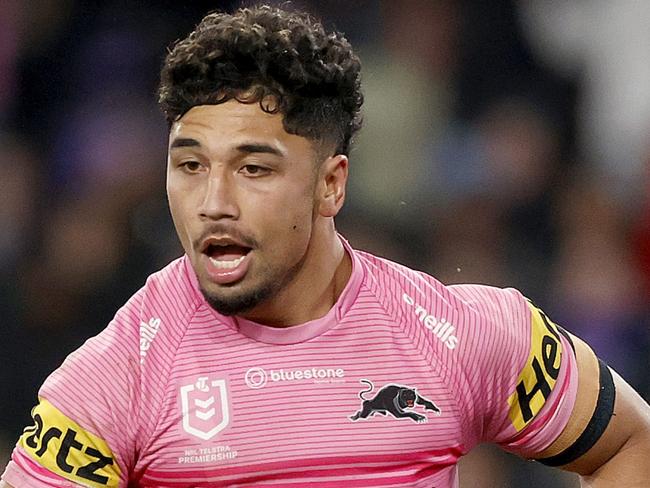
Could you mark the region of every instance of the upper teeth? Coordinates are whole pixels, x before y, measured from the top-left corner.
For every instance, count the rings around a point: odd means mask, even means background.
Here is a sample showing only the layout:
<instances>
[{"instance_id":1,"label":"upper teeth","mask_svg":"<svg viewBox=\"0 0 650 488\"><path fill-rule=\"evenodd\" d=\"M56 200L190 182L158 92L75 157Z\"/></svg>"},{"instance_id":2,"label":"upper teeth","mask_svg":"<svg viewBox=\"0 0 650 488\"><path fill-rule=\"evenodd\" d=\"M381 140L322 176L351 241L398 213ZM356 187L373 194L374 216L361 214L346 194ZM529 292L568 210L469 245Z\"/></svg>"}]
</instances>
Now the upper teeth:
<instances>
[{"instance_id":1,"label":"upper teeth","mask_svg":"<svg viewBox=\"0 0 650 488\"><path fill-rule=\"evenodd\" d=\"M241 263L245 257L244 255L234 260L219 260L211 257L209 258L211 262L216 268L223 269L233 269L237 267Z\"/></svg>"}]
</instances>

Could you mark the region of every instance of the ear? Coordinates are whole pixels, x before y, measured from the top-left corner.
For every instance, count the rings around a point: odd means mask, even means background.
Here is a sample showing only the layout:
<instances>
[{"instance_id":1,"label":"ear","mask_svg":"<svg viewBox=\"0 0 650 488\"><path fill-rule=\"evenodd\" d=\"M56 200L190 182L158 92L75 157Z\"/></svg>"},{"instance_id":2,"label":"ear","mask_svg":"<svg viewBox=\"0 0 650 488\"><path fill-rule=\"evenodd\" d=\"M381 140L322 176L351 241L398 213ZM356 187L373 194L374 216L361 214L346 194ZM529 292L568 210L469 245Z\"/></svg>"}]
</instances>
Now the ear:
<instances>
[{"instance_id":1,"label":"ear","mask_svg":"<svg viewBox=\"0 0 650 488\"><path fill-rule=\"evenodd\" d=\"M322 217L333 217L337 215L344 203L346 186L348 175L348 158L344 155L339 154L327 158L321 165L319 172L319 212Z\"/></svg>"}]
</instances>

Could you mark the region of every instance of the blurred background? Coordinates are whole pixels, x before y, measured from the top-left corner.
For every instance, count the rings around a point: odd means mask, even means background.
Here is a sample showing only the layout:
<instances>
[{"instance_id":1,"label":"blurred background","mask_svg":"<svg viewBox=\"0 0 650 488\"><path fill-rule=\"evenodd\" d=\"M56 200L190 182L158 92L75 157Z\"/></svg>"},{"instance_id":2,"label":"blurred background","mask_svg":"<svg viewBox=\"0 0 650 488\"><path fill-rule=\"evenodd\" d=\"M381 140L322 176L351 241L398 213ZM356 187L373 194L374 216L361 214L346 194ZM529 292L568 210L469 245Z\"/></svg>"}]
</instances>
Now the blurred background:
<instances>
[{"instance_id":1,"label":"blurred background","mask_svg":"<svg viewBox=\"0 0 650 488\"><path fill-rule=\"evenodd\" d=\"M292 3L321 17L326 25L346 33L363 61L366 124L351 155L351 179L347 206L338 221L340 230L355 245L430 273L447 283L473 282L517 287L566 328L583 337L648 399L650 386L650 2L590 0L407 0L393 1L305 0ZM89 336L97 334L151 273L181 254L166 206L164 181L167 131L154 99L158 74L167 46L187 34L208 10L231 8L236 2L20 0L0 0L0 359L0 463L3 467L36 399L37 389L48 373ZM576 478L482 446L461 463L461 487L576 487Z\"/></svg>"}]
</instances>

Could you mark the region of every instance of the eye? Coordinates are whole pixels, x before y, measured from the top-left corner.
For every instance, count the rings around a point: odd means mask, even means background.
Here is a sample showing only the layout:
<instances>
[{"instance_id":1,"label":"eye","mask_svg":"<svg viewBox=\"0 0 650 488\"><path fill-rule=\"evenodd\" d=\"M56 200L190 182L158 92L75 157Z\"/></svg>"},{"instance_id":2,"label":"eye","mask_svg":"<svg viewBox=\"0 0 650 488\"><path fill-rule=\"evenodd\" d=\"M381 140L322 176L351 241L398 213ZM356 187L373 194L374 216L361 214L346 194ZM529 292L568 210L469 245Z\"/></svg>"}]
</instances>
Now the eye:
<instances>
[{"instance_id":1,"label":"eye","mask_svg":"<svg viewBox=\"0 0 650 488\"><path fill-rule=\"evenodd\" d=\"M199 171L202 167L201 163L197 161L187 161L180 164L179 167L185 171L191 173L195 173Z\"/></svg>"},{"instance_id":2,"label":"eye","mask_svg":"<svg viewBox=\"0 0 650 488\"><path fill-rule=\"evenodd\" d=\"M265 175L269 173L270 169L260 166L252 164L248 164L243 166L240 171L246 175L249 176L257 177Z\"/></svg>"}]
</instances>

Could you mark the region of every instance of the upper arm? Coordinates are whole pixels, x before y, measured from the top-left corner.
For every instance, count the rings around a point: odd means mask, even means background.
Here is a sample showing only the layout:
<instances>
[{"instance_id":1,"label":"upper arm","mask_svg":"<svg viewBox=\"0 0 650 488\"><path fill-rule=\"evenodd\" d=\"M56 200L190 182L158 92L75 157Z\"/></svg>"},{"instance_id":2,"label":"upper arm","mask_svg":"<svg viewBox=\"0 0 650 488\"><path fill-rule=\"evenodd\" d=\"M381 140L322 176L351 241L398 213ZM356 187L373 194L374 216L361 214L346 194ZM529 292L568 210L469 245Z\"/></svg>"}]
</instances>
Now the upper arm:
<instances>
[{"instance_id":1,"label":"upper arm","mask_svg":"<svg viewBox=\"0 0 650 488\"><path fill-rule=\"evenodd\" d=\"M13 486L1 480L0 481L0 488L14 488Z\"/></svg>"},{"instance_id":2,"label":"upper arm","mask_svg":"<svg viewBox=\"0 0 650 488\"><path fill-rule=\"evenodd\" d=\"M650 434L650 408L640 396L615 372L611 372L615 393L615 397L611 417L606 413L611 407L603 406L603 396L606 396L605 387L601 382L598 359L588 345L576 337L572 337L575 349L578 372L578 390L574 406L566 426L561 434L549 447L539 454L536 458L545 459L551 458L562 459L562 454L573 448L578 457L570 462L561 464L562 468L585 475L591 474L609 460L636 436Z\"/></svg>"}]
</instances>

